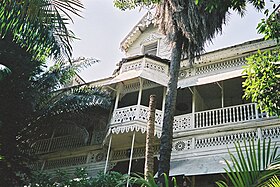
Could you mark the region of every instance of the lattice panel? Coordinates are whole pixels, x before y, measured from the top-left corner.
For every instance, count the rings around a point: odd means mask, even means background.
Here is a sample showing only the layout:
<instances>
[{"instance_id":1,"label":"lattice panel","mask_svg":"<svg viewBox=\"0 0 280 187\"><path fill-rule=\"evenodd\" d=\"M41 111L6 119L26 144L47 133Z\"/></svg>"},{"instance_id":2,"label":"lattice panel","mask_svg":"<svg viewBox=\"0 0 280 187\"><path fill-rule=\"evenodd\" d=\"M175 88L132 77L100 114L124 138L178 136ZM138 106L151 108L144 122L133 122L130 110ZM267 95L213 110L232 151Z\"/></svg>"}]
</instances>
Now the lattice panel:
<instances>
[{"instance_id":1,"label":"lattice panel","mask_svg":"<svg viewBox=\"0 0 280 187\"><path fill-rule=\"evenodd\" d=\"M179 131L184 131L192 128L192 114L188 114L186 115L176 116L174 119L173 128L174 132Z\"/></svg>"},{"instance_id":2,"label":"lattice panel","mask_svg":"<svg viewBox=\"0 0 280 187\"><path fill-rule=\"evenodd\" d=\"M173 151L182 151L191 149L191 140L180 140L173 143Z\"/></svg>"},{"instance_id":3,"label":"lattice panel","mask_svg":"<svg viewBox=\"0 0 280 187\"><path fill-rule=\"evenodd\" d=\"M149 109L148 107L140 106L139 119L145 121L145 122L148 121L148 117ZM162 112L157 110L156 109L155 119L155 123L156 125L160 125L162 122Z\"/></svg>"},{"instance_id":4,"label":"lattice panel","mask_svg":"<svg viewBox=\"0 0 280 187\"><path fill-rule=\"evenodd\" d=\"M136 61L138 62L133 62L127 63L122 65L122 71L121 71L122 73L132 70L140 70L142 67L142 61Z\"/></svg>"},{"instance_id":5,"label":"lattice panel","mask_svg":"<svg viewBox=\"0 0 280 187\"><path fill-rule=\"evenodd\" d=\"M277 127L262 129L261 133L262 131L262 137L266 139L269 138L280 138L280 128L279 126Z\"/></svg>"},{"instance_id":6,"label":"lattice panel","mask_svg":"<svg viewBox=\"0 0 280 187\"><path fill-rule=\"evenodd\" d=\"M90 163L94 163L98 162L105 161L106 157L106 154L102 151L100 152L93 152L90 154L89 161Z\"/></svg>"},{"instance_id":7,"label":"lattice panel","mask_svg":"<svg viewBox=\"0 0 280 187\"><path fill-rule=\"evenodd\" d=\"M240 58L229 60L214 64L207 65L200 67L199 66L196 70L196 74L195 72L196 75L204 74L209 72L216 71L222 69L226 69L232 67L240 66L245 64L246 60L244 59L247 57L244 57Z\"/></svg>"},{"instance_id":8,"label":"lattice panel","mask_svg":"<svg viewBox=\"0 0 280 187\"><path fill-rule=\"evenodd\" d=\"M149 69L162 73L166 73L167 71L167 66L162 64L152 62L148 61L146 61L145 64L144 68Z\"/></svg>"},{"instance_id":9,"label":"lattice panel","mask_svg":"<svg viewBox=\"0 0 280 187\"><path fill-rule=\"evenodd\" d=\"M250 131L246 132L242 132L233 134L224 135L213 137L196 139L195 144L195 148L199 149L200 148L210 147L224 145L231 144L237 141L241 142L245 139L247 140L251 140L252 138L256 140L257 138L257 131Z\"/></svg>"},{"instance_id":10,"label":"lattice panel","mask_svg":"<svg viewBox=\"0 0 280 187\"><path fill-rule=\"evenodd\" d=\"M63 167L73 166L77 165L86 164L87 156L85 155L83 156L73 157L61 159L54 160L50 160L46 161L44 169L53 169Z\"/></svg>"},{"instance_id":11,"label":"lattice panel","mask_svg":"<svg viewBox=\"0 0 280 187\"><path fill-rule=\"evenodd\" d=\"M114 114L113 121L113 123L121 123L135 120L136 118L136 116L137 106L130 106L132 107L127 107L120 109L116 110Z\"/></svg>"},{"instance_id":12,"label":"lattice panel","mask_svg":"<svg viewBox=\"0 0 280 187\"><path fill-rule=\"evenodd\" d=\"M92 139L92 145L102 144L101 143L103 142L106 132L107 131L95 131L97 132L93 132Z\"/></svg>"},{"instance_id":13,"label":"lattice panel","mask_svg":"<svg viewBox=\"0 0 280 187\"><path fill-rule=\"evenodd\" d=\"M195 74L194 69L188 68L190 69L181 70L179 73L179 77L177 78L181 79L189 77L194 76L194 72Z\"/></svg>"},{"instance_id":14,"label":"lattice panel","mask_svg":"<svg viewBox=\"0 0 280 187\"><path fill-rule=\"evenodd\" d=\"M228 68L241 66L245 64L247 56L245 57L240 58L224 61L223 61L219 63L211 64L207 65L202 62L203 63L199 63L199 65L203 65L202 66L194 68L185 69L180 71L179 74L179 79L182 79L187 78L193 76L204 74L211 72L217 71L222 69L226 69Z\"/></svg>"}]
</instances>

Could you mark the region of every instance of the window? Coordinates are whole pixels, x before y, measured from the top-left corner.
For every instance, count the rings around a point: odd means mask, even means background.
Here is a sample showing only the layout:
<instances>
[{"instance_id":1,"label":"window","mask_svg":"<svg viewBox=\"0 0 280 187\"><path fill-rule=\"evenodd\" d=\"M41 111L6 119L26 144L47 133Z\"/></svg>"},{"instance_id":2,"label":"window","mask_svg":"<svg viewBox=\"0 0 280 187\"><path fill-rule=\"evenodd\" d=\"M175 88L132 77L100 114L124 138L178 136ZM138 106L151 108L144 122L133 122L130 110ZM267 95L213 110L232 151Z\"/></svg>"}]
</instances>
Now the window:
<instances>
[{"instance_id":1,"label":"window","mask_svg":"<svg viewBox=\"0 0 280 187\"><path fill-rule=\"evenodd\" d=\"M147 45L144 45L143 52L143 54L146 54L157 55L157 42L152 43Z\"/></svg>"}]
</instances>

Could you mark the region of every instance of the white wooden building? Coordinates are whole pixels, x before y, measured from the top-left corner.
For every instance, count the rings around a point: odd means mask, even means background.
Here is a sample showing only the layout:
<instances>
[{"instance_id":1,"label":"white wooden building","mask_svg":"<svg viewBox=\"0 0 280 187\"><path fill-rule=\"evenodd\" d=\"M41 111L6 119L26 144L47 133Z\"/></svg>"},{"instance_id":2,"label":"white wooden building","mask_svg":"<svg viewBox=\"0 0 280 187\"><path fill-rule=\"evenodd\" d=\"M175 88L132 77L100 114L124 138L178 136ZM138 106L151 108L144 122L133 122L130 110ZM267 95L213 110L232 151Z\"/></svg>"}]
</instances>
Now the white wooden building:
<instances>
[{"instance_id":1,"label":"white wooden building","mask_svg":"<svg viewBox=\"0 0 280 187\"><path fill-rule=\"evenodd\" d=\"M228 148L233 150L234 142L253 139L270 139L280 145L280 119L261 112L256 108L256 104L243 99L242 80L242 73L246 58L260 50L274 49L275 45L273 41L254 40L204 54L194 62L193 66L189 68L187 60L182 61L179 76L177 101L173 127L174 133L170 175L175 176L187 176L192 181L196 181L196 186L214 186L213 181L217 180L220 173L224 173L225 162L223 158L228 159ZM111 90L115 102L108 117L93 117L90 135L90 140L85 143L79 136L65 131L55 134L49 138L37 142L33 145L42 160L36 166L42 170L52 172L59 168L73 171L77 167L86 167L90 174L95 175L98 171L115 170L128 173L130 156L133 151L131 171L143 172L143 161L145 150L145 136L148 111L148 103L149 95L156 94L157 98L157 106L155 128L156 143L154 147L158 150L161 130L166 89L168 78L170 50L166 43L165 36L158 33L157 29L147 17L144 18L138 23L121 43L121 47L127 56L119 62L118 67L111 77L91 82L90 85L101 85L106 89ZM158 153L154 159L157 164Z\"/></svg>"}]
</instances>

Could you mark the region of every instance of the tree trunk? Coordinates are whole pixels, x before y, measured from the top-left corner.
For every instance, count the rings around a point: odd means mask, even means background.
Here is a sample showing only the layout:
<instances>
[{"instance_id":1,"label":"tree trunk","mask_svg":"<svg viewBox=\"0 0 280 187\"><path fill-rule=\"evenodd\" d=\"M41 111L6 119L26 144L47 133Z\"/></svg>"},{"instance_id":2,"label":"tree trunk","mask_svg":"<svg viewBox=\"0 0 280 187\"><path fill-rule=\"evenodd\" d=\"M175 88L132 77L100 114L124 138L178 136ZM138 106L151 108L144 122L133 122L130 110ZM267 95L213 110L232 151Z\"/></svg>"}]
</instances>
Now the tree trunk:
<instances>
[{"instance_id":1,"label":"tree trunk","mask_svg":"<svg viewBox=\"0 0 280 187\"><path fill-rule=\"evenodd\" d=\"M154 147L154 133L156 106L156 95L152 95L150 96L149 107L149 113L147 125L146 142L145 164L144 174L145 178L146 179L147 179L149 175L153 176L154 168Z\"/></svg>"},{"instance_id":2,"label":"tree trunk","mask_svg":"<svg viewBox=\"0 0 280 187\"><path fill-rule=\"evenodd\" d=\"M169 176L170 164L171 153L172 149L173 127L174 113L176 101L178 77L180 66L182 51L182 35L180 31L176 30L174 32L174 37L171 56L171 61L169 73L169 80L167 88L167 92L165 104L164 116L162 129L162 133L160 145L160 155L159 166L158 170L159 182L160 184L164 184L164 179L162 174L165 173Z\"/></svg>"}]
</instances>

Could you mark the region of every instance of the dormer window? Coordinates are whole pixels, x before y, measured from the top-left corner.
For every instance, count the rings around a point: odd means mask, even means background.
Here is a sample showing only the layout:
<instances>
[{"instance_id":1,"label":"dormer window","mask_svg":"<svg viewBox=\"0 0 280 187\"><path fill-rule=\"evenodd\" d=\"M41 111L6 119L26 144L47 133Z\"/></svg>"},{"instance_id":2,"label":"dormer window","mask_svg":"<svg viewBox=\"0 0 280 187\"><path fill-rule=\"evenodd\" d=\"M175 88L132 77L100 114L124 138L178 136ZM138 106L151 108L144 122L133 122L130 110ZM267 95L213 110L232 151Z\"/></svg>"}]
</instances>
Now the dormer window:
<instances>
[{"instance_id":1,"label":"dormer window","mask_svg":"<svg viewBox=\"0 0 280 187\"><path fill-rule=\"evenodd\" d=\"M158 42L153 42L155 43L151 43L143 46L143 54L147 54L154 55L156 56L157 54L157 46Z\"/></svg>"}]
</instances>

